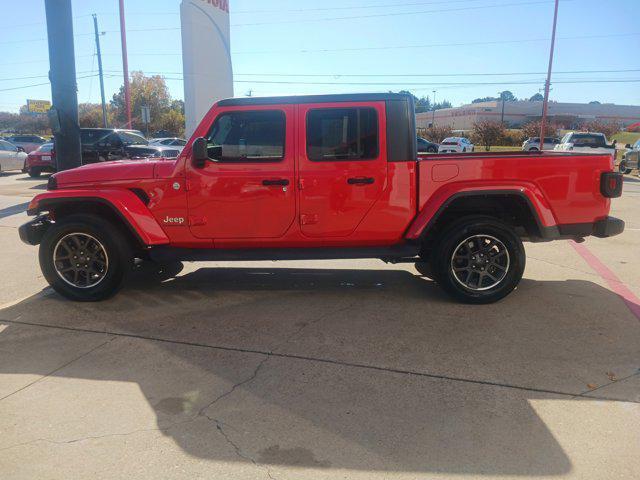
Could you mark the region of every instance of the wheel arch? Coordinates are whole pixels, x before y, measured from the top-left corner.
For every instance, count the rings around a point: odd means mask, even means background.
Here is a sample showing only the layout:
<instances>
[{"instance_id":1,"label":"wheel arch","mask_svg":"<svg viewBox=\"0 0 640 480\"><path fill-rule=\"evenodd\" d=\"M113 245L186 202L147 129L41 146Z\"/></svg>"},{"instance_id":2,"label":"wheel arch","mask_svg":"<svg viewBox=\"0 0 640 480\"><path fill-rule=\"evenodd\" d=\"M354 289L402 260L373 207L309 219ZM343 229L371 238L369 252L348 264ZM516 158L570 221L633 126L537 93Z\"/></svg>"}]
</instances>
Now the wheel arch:
<instances>
[{"instance_id":1,"label":"wheel arch","mask_svg":"<svg viewBox=\"0 0 640 480\"><path fill-rule=\"evenodd\" d=\"M533 240L542 240L555 237L559 235L557 226L546 226L538 210L545 207L538 206L523 189L497 189L495 190L476 190L460 191L452 194L439 204L433 213L425 209L420 213L408 231L406 238L419 241L423 244L427 243L449 224L462 216L469 215L487 215L498 219L515 228L519 236L529 238ZM550 216L550 210L545 213Z\"/></svg>"},{"instance_id":2,"label":"wheel arch","mask_svg":"<svg viewBox=\"0 0 640 480\"><path fill-rule=\"evenodd\" d=\"M170 243L168 238L156 220L141 199L133 191L119 191L117 196L97 195L85 192L75 192L70 195L65 195L62 191L52 195L44 194L35 198L29 206L28 213L34 215L47 211L54 219L78 213L94 214L107 219L122 229L123 233L136 245L143 247Z\"/></svg>"}]
</instances>

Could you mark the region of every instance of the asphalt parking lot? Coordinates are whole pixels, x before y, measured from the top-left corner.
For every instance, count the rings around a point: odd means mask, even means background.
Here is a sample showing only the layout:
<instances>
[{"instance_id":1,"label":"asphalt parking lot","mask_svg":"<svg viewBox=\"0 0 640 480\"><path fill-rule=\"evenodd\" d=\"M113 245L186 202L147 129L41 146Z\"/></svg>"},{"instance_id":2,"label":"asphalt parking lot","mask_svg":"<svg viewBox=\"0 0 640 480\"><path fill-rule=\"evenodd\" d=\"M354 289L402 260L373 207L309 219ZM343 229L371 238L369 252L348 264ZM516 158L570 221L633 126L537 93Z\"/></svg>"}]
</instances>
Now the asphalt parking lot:
<instances>
[{"instance_id":1,"label":"asphalt parking lot","mask_svg":"<svg viewBox=\"0 0 640 480\"><path fill-rule=\"evenodd\" d=\"M6 174L0 176L0 399L0 479L97 479L138 478L297 479L552 478L596 479L640 477L640 208L640 179L627 175L624 196L614 201L612 214L628 222L625 234L608 240L589 238L586 243L527 244L528 261L524 279L518 290L497 305L467 306L454 303L410 266L390 266L378 261L192 263L170 280L136 277L116 298L99 304L71 303L48 290L37 265L37 249L21 244L16 235L30 197L45 187L46 180Z\"/></svg>"}]
</instances>

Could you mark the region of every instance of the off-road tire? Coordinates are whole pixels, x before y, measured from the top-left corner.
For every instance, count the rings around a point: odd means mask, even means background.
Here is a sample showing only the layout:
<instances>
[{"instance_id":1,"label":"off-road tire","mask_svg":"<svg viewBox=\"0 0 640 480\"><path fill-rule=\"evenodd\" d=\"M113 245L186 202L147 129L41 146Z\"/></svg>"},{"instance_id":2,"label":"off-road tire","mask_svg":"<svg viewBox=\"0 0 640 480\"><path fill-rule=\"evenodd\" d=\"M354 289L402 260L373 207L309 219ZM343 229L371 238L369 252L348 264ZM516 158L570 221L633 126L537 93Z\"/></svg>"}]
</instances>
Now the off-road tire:
<instances>
[{"instance_id":1,"label":"off-road tire","mask_svg":"<svg viewBox=\"0 0 640 480\"><path fill-rule=\"evenodd\" d=\"M55 291L66 298L76 301L87 302L92 302L104 300L114 295L120 288L127 273L131 270L132 260L132 249L121 230L118 226L95 215L87 214L74 214L56 221L46 232L40 245L39 254L39 261L44 277ZM68 281L64 280L56 268L54 257L59 244L63 238L73 234L77 234L91 237L99 242L100 246L104 249L108 261L101 280L95 285L83 288L74 285Z\"/></svg>"},{"instance_id":2,"label":"off-road tire","mask_svg":"<svg viewBox=\"0 0 640 480\"><path fill-rule=\"evenodd\" d=\"M448 294L461 302L475 304L486 304L495 302L502 299L514 290L520 282L525 268L526 258L524 247L521 240L510 226L493 217L483 216L468 216L460 219L444 230L437 240L431 256L434 279ZM508 262L504 275L497 284L486 289L481 290L466 286L454 272L454 255L462 247L466 240L478 236L485 236L497 240L507 253L506 257Z\"/></svg>"}]
</instances>

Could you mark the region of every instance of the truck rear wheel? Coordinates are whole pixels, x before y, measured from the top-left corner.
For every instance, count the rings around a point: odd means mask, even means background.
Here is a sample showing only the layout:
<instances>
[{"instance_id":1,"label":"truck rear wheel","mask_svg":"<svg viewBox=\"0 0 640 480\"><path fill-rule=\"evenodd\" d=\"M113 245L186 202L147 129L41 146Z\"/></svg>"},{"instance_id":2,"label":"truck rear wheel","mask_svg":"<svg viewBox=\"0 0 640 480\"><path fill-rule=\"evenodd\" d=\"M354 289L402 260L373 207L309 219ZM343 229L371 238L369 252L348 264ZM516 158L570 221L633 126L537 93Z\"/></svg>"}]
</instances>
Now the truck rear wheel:
<instances>
[{"instance_id":1,"label":"truck rear wheel","mask_svg":"<svg viewBox=\"0 0 640 480\"><path fill-rule=\"evenodd\" d=\"M40 265L44 276L53 289L64 297L77 301L99 301L109 298L118 291L128 270L132 255L130 246L117 226L97 216L88 214L77 214L57 220L46 232L40 245L39 256Z\"/></svg>"},{"instance_id":2,"label":"truck rear wheel","mask_svg":"<svg viewBox=\"0 0 640 480\"><path fill-rule=\"evenodd\" d=\"M493 303L503 298L516 288L522 277L525 268L526 258L523 244L511 227L492 217L476 216L463 218L449 227L440 237L432 253L432 263L435 280L448 294L465 303L482 304Z\"/></svg>"},{"instance_id":3,"label":"truck rear wheel","mask_svg":"<svg viewBox=\"0 0 640 480\"><path fill-rule=\"evenodd\" d=\"M623 174L629 174L633 171L631 169L627 168L626 160L625 162L624 160L620 162L619 167L619 172Z\"/></svg>"}]
</instances>

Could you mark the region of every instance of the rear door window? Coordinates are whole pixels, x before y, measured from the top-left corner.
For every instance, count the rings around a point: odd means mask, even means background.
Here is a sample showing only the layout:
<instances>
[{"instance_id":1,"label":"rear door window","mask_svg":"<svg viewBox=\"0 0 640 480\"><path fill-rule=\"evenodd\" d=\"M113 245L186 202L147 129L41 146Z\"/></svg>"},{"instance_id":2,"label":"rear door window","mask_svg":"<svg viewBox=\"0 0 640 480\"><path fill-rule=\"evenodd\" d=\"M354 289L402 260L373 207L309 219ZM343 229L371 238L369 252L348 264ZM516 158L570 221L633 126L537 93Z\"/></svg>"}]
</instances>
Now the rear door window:
<instances>
[{"instance_id":1,"label":"rear door window","mask_svg":"<svg viewBox=\"0 0 640 480\"><path fill-rule=\"evenodd\" d=\"M378 118L376 110L370 107L354 107L352 108L331 108L309 110L307 117L307 157L313 161L360 160L368 160L378 158L379 152Z\"/></svg>"}]
</instances>

